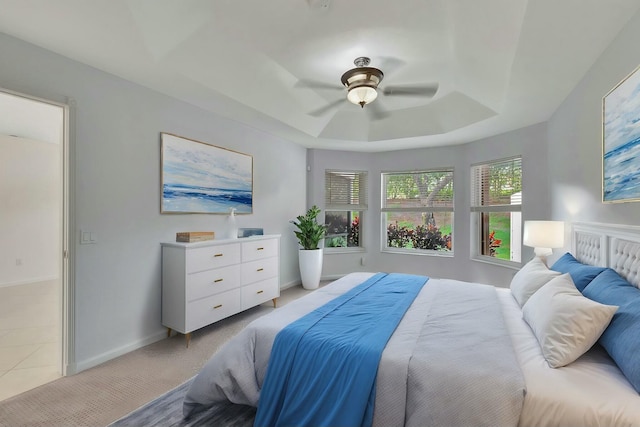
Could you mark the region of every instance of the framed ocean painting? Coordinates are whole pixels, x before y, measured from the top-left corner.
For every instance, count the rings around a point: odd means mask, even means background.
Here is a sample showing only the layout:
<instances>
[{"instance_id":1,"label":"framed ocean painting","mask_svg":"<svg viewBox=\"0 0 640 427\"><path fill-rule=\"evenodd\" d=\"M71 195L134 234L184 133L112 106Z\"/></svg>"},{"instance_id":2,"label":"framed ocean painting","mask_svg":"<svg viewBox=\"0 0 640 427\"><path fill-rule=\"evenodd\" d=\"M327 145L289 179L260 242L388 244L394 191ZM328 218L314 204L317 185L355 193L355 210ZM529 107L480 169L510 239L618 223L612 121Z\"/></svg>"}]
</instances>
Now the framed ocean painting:
<instances>
[{"instance_id":1,"label":"framed ocean painting","mask_svg":"<svg viewBox=\"0 0 640 427\"><path fill-rule=\"evenodd\" d=\"M603 181L602 194L603 202L614 203L636 201L640 201L640 72L638 67L603 97Z\"/></svg>"},{"instance_id":2,"label":"framed ocean painting","mask_svg":"<svg viewBox=\"0 0 640 427\"><path fill-rule=\"evenodd\" d=\"M162 169L161 198L161 213L201 213L230 214L230 208L235 208L237 214L252 214L253 188L253 160L252 156L216 146L167 133L161 133L161 164Z\"/></svg>"}]
</instances>

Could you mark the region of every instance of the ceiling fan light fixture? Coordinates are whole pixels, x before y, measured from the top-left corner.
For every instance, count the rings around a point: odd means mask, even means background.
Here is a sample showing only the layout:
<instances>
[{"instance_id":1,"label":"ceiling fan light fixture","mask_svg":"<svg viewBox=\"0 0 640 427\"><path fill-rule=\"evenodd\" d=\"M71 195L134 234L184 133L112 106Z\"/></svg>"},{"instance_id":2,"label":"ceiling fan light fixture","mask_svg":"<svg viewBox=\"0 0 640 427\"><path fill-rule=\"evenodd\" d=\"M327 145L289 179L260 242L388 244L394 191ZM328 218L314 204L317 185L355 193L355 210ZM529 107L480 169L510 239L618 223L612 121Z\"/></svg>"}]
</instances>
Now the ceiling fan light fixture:
<instances>
[{"instance_id":1,"label":"ceiling fan light fixture","mask_svg":"<svg viewBox=\"0 0 640 427\"><path fill-rule=\"evenodd\" d=\"M375 88L367 85L355 87L350 88L348 92L347 99L352 103L363 107L376 99L378 94Z\"/></svg>"},{"instance_id":2,"label":"ceiling fan light fixture","mask_svg":"<svg viewBox=\"0 0 640 427\"><path fill-rule=\"evenodd\" d=\"M381 70L371 67L367 67L370 61L369 58L361 57L354 61L356 68L351 69L344 73L341 78L342 84L347 88L348 92L347 99L354 104L359 105L363 107L377 98L377 89L378 85L382 80L384 76Z\"/></svg>"}]
</instances>

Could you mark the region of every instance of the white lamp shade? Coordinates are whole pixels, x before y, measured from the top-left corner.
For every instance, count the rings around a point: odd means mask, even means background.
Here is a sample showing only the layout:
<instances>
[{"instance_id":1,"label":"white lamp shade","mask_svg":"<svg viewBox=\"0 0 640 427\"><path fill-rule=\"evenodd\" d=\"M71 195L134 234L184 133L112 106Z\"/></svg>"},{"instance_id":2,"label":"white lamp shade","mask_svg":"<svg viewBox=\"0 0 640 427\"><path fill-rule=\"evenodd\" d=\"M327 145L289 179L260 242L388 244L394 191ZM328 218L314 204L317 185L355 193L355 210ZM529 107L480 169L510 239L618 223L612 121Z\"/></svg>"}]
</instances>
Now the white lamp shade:
<instances>
[{"instance_id":1,"label":"white lamp shade","mask_svg":"<svg viewBox=\"0 0 640 427\"><path fill-rule=\"evenodd\" d=\"M349 90L347 98L351 103L358 105L367 104L371 102L377 98L377 92L374 87L366 86L359 86Z\"/></svg>"},{"instance_id":2,"label":"white lamp shade","mask_svg":"<svg viewBox=\"0 0 640 427\"><path fill-rule=\"evenodd\" d=\"M536 248L536 255L550 255L553 248L560 248L564 246L564 221L525 221L524 228L523 243L524 245Z\"/></svg>"}]
</instances>

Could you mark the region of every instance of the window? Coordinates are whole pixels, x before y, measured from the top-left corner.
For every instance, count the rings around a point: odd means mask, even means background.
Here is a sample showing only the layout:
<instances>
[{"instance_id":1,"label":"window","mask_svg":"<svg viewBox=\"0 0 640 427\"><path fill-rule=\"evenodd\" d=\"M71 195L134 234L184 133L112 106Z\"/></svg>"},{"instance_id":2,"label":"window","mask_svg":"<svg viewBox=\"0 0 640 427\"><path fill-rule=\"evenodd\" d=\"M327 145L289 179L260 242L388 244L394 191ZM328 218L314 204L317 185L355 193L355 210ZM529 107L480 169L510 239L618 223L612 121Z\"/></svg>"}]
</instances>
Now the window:
<instances>
[{"instance_id":1,"label":"window","mask_svg":"<svg viewBox=\"0 0 640 427\"><path fill-rule=\"evenodd\" d=\"M386 231L386 238L382 248L386 251L416 253L429 253L452 254L453 217L454 213L453 194L453 168L445 168L436 170L382 173L382 223Z\"/></svg>"},{"instance_id":2,"label":"window","mask_svg":"<svg viewBox=\"0 0 640 427\"><path fill-rule=\"evenodd\" d=\"M327 230L325 241L325 248L362 248L361 224L363 212L367 210L367 172L342 171L329 170L325 172L325 223Z\"/></svg>"},{"instance_id":3,"label":"window","mask_svg":"<svg viewBox=\"0 0 640 427\"><path fill-rule=\"evenodd\" d=\"M522 166L521 157L510 158L471 166L471 180L472 254L473 258L507 263L511 262L520 263L521 257L521 222L522 186Z\"/></svg>"}]
</instances>

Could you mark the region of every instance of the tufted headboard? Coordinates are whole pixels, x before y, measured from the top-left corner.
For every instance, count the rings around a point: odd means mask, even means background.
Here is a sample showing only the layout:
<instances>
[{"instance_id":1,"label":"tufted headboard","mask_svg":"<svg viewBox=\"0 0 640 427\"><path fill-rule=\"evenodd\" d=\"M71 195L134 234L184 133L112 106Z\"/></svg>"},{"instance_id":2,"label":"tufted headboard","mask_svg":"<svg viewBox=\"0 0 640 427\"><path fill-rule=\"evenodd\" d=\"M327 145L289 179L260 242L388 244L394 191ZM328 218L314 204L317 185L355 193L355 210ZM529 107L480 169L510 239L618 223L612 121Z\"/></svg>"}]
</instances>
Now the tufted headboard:
<instances>
[{"instance_id":1,"label":"tufted headboard","mask_svg":"<svg viewBox=\"0 0 640 427\"><path fill-rule=\"evenodd\" d=\"M635 286L640 288L640 227L633 226L593 223L574 223L571 228L572 252L577 260L585 264L607 267L611 268Z\"/></svg>"}]
</instances>

